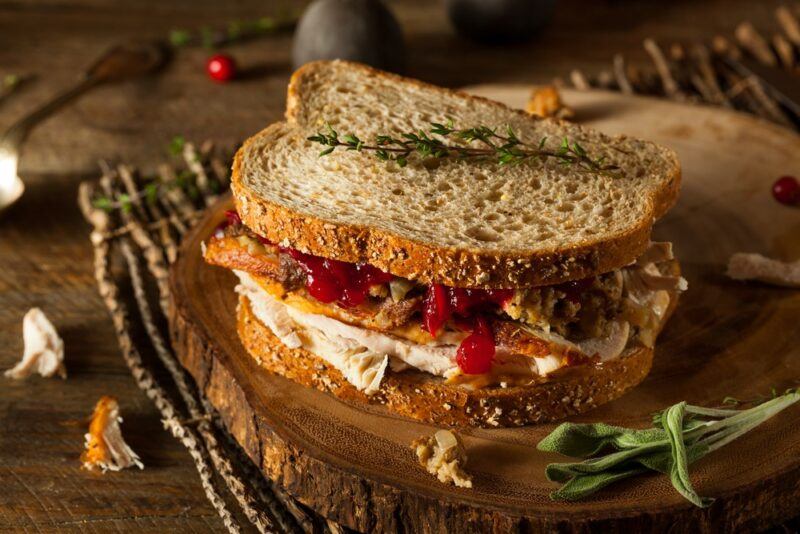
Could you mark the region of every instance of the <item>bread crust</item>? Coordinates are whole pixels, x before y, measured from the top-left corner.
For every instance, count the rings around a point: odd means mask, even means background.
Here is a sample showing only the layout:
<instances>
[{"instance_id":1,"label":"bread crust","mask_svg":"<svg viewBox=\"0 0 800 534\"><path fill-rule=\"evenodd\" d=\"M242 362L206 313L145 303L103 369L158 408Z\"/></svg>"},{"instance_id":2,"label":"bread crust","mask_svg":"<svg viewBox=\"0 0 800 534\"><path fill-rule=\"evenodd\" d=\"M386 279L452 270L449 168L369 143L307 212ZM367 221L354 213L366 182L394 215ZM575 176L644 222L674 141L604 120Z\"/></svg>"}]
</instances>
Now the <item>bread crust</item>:
<instances>
[{"instance_id":1,"label":"bread crust","mask_svg":"<svg viewBox=\"0 0 800 534\"><path fill-rule=\"evenodd\" d=\"M439 283L459 287L508 288L546 285L584 278L616 269L633 261L647 247L653 222L667 211L677 200L681 178L680 166L675 156L671 167L665 171L669 177L665 187L651 200L650 217L643 218L639 224L622 232L610 239L586 242L573 247L547 251L513 250L502 251L436 246L420 242L377 228L333 222L301 213L258 196L244 186L242 178L243 159L249 145L284 124L277 122L249 139L235 154L232 172L232 187L237 208L245 224L270 240L312 254L353 263L367 262L395 275L426 283ZM293 74L288 89L286 120L291 126L301 109L303 80L317 69L324 68L328 61L308 63ZM348 64L349 68L360 69L372 75L407 83L449 96L484 102L507 109L503 104L475 96L387 73L359 64ZM525 116L525 111L511 110Z\"/></svg>"},{"instance_id":2,"label":"bread crust","mask_svg":"<svg viewBox=\"0 0 800 534\"><path fill-rule=\"evenodd\" d=\"M237 329L244 347L265 370L285 377L307 387L312 387L349 402L379 404L400 415L426 422L445 426L512 427L555 421L584 412L617 398L643 380L652 368L653 350L645 347L630 348L619 357L602 364L577 366L554 373L539 383L530 386L496 387L471 390L458 386L445 384L443 379L418 371L405 371L398 373L387 370L379 391L368 397L347 381L340 372L322 359L303 349L289 349L275 337L271 330L256 318L246 297L240 295L237 313ZM667 318L674 308L676 300L672 300Z\"/></svg>"}]
</instances>

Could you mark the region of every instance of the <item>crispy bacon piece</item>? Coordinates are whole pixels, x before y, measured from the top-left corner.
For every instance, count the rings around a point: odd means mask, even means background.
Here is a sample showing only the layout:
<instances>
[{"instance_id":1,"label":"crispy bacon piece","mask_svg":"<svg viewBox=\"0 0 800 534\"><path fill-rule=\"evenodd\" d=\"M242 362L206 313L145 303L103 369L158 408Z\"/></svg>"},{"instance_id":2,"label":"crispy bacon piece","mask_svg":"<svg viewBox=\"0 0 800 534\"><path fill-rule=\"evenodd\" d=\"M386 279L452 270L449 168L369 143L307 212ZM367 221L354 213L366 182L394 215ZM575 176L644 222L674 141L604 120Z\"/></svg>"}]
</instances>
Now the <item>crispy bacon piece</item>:
<instances>
[{"instance_id":1,"label":"crispy bacon piece","mask_svg":"<svg viewBox=\"0 0 800 534\"><path fill-rule=\"evenodd\" d=\"M266 248L255 240L251 244L244 240L253 239L243 235L238 237L226 236L218 238L213 238L207 243L204 255L205 260L211 264L231 269L241 270L253 275L268 277L279 281L281 270L280 261L277 254L268 254Z\"/></svg>"}]
</instances>

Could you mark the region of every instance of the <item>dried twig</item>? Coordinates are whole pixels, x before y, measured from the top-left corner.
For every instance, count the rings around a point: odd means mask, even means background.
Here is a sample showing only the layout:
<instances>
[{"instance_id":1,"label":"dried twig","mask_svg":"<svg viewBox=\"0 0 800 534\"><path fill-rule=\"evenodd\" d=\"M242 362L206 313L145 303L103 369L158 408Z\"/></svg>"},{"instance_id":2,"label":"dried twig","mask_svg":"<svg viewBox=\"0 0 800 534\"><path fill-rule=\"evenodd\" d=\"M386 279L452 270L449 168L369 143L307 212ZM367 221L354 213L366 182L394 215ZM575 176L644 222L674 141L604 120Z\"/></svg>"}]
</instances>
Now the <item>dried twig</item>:
<instances>
[{"instance_id":1,"label":"dried twig","mask_svg":"<svg viewBox=\"0 0 800 534\"><path fill-rule=\"evenodd\" d=\"M740 59L742 54L740 49L726 38L720 35L716 35L712 40L712 48L715 53L722 56L728 56L734 59Z\"/></svg>"},{"instance_id":2,"label":"dried twig","mask_svg":"<svg viewBox=\"0 0 800 534\"><path fill-rule=\"evenodd\" d=\"M157 231L161 245L167 257L168 262L172 263L177 255L177 244L173 238L168 224L157 224L163 221L164 215L162 210L158 202L143 202L132 171L128 166L120 165L118 169L119 175L125 187L127 194L132 200L132 204L134 209L138 214L146 228ZM154 220L154 224L149 222Z\"/></svg>"},{"instance_id":3,"label":"dried twig","mask_svg":"<svg viewBox=\"0 0 800 534\"><path fill-rule=\"evenodd\" d=\"M587 90L591 88L591 85L582 72L576 69L571 71L570 75L570 79L574 87L579 90Z\"/></svg>"},{"instance_id":4,"label":"dried twig","mask_svg":"<svg viewBox=\"0 0 800 534\"><path fill-rule=\"evenodd\" d=\"M661 49L654 40L647 38L643 44L645 50L650 56L659 75L660 75L664 92L669 97L678 100L685 100L686 95L679 87L673 76L668 63Z\"/></svg>"},{"instance_id":5,"label":"dried twig","mask_svg":"<svg viewBox=\"0 0 800 534\"><path fill-rule=\"evenodd\" d=\"M200 155L193 144L188 142L183 145L182 155L186 163L188 168L196 177L196 181L203 200L206 206L211 205L218 197L218 191L212 190L212 182L209 178Z\"/></svg>"},{"instance_id":6,"label":"dried twig","mask_svg":"<svg viewBox=\"0 0 800 534\"><path fill-rule=\"evenodd\" d=\"M798 47L800 47L800 22L792 11L787 6L781 6L776 9L776 18L788 40Z\"/></svg>"},{"instance_id":7,"label":"dried twig","mask_svg":"<svg viewBox=\"0 0 800 534\"><path fill-rule=\"evenodd\" d=\"M708 49L704 44L696 44L692 49L690 54L694 62L700 77L709 94L707 100L711 103L728 107L732 106L730 101L721 89L715 72L712 66Z\"/></svg>"},{"instance_id":8,"label":"dried twig","mask_svg":"<svg viewBox=\"0 0 800 534\"><path fill-rule=\"evenodd\" d=\"M787 38L780 34L774 34L772 40L772 44L776 54L784 68L791 69L795 66L795 54L794 47L790 41Z\"/></svg>"},{"instance_id":9,"label":"dried twig","mask_svg":"<svg viewBox=\"0 0 800 534\"><path fill-rule=\"evenodd\" d=\"M596 79L596 83L600 88L607 89L615 89L615 82L613 74L610 71L604 70L599 72Z\"/></svg>"},{"instance_id":10,"label":"dried twig","mask_svg":"<svg viewBox=\"0 0 800 534\"><path fill-rule=\"evenodd\" d=\"M93 233L93 241L108 261L111 251L108 240L115 239L127 266L133 293L145 331L160 362L167 369L187 411L185 416L173 408L173 420L165 414L165 424L188 446L195 447L190 452L195 460L205 489L215 507L224 506L210 476L205 478L209 460L239 504L246 517L262 532L274 532L274 524L285 532L300 529L306 533L314 530L313 520L293 499L265 480L263 476L241 452L240 448L231 446L232 438L221 427L219 433L226 438L222 443L218 439L212 407L194 388L162 334L158 323L164 321L169 299L169 287L166 281L167 264L174 260L175 241L170 233L173 228L179 237L186 231L186 223L197 218L200 212L180 188L158 187L158 197L143 203L144 195L139 191L135 171L125 166L112 167L103 163L104 174L100 183L107 198L130 198L126 208L107 213L93 201L91 185L82 184L79 202L86 217L96 229ZM217 163L210 167L207 183L228 183L224 164L213 154L213 144L205 143L201 148L201 159ZM134 245L145 259L148 272L154 280L159 291L159 305L156 312L151 306L145 288L146 284ZM238 527L226 509L223 520L228 528L236 531ZM206 196L216 194L209 188L201 188L198 184L204 205ZM271 516L259 509L265 505ZM168 171L174 177L175 171L170 167ZM183 430L175 430L178 424ZM135 350L130 340L128 345ZM122 344L124 354L127 347Z\"/></svg>"},{"instance_id":11,"label":"dried twig","mask_svg":"<svg viewBox=\"0 0 800 534\"><path fill-rule=\"evenodd\" d=\"M741 46L760 62L770 66L776 66L777 62L775 57L771 50L769 45L765 39L751 23L746 21L738 25L734 32L735 37Z\"/></svg>"},{"instance_id":12,"label":"dried twig","mask_svg":"<svg viewBox=\"0 0 800 534\"><path fill-rule=\"evenodd\" d=\"M633 94L634 90L628 77L626 70L626 66L624 58L621 54L616 54L613 59L613 69L616 80L621 92L628 94Z\"/></svg>"},{"instance_id":13,"label":"dried twig","mask_svg":"<svg viewBox=\"0 0 800 534\"><path fill-rule=\"evenodd\" d=\"M144 281L139 268L138 260L129 246L124 246L122 250L131 276L134 293L146 331L161 362L169 372L188 410L191 420L198 421L196 429L202 438L214 466L237 500L246 516L257 528L260 532L273 532L272 521L258 509L258 503L252 494L247 489L247 485L236 473L226 455L222 454L216 437L209 422L210 416L196 399L196 394L186 375L161 335L144 290ZM146 239L140 235L140 230L143 226L143 221L136 219L135 214L146 217L147 212L142 205L138 209L134 207L131 211L122 211L121 216L124 223L133 229L131 235L146 258L150 258L148 265L151 275L158 281L165 269L164 263L154 258L160 257L160 250L151 239ZM169 300L169 286L159 284L160 298L163 314L168 311L164 306ZM119 166L118 175L123 178L123 182L132 183L132 172L123 166ZM295 525L287 524L283 520L281 526L284 531L292 529ZM271 509L274 516L283 518L280 508ZM111 183L114 175L106 176L106 182ZM265 504L274 503L275 499L264 500ZM106 193L113 195L116 191L111 190Z\"/></svg>"},{"instance_id":14,"label":"dried twig","mask_svg":"<svg viewBox=\"0 0 800 534\"><path fill-rule=\"evenodd\" d=\"M130 335L129 313L120 296L119 291L109 266L111 249L109 242L103 237L110 231L110 218L108 214L92 206L92 186L86 182L80 185L78 203L86 219L93 227L91 238L94 250L94 269L99 292L110 313L123 357L138 385L155 404L161 413L165 427L186 447L195 462L204 489L209 500L220 516L227 529L234 534L240 530L224 501L214 487L211 470L206 455L195 431L181 424L182 417L167 393L146 367ZM124 242L120 246L127 246Z\"/></svg>"}]
</instances>

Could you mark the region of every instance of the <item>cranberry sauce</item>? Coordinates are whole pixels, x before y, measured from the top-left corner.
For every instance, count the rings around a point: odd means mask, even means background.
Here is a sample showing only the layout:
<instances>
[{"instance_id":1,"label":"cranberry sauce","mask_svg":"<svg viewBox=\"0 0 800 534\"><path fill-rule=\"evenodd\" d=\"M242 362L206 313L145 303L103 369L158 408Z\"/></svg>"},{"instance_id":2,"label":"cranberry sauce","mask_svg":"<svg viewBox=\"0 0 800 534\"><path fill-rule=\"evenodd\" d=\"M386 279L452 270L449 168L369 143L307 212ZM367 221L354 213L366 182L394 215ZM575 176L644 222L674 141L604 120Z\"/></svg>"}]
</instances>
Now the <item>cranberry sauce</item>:
<instances>
[{"instance_id":1,"label":"cranberry sauce","mask_svg":"<svg viewBox=\"0 0 800 534\"><path fill-rule=\"evenodd\" d=\"M510 289L470 289L449 287L439 284L433 284L428 287L423 306L423 328L435 337L441 328L449 319L453 319L457 322L461 319L467 319L479 313L503 306L513 297L514 291Z\"/></svg>"},{"instance_id":2,"label":"cranberry sauce","mask_svg":"<svg viewBox=\"0 0 800 534\"><path fill-rule=\"evenodd\" d=\"M435 337L446 321L452 320L458 328L472 332L461 343L457 351L456 362L464 374L482 374L490 371L495 352L495 341L489 323L483 314L499 307L503 307L514 295L514 291L510 289L487 289L447 287L441 284L433 284L428 286L423 305L423 328Z\"/></svg>"},{"instance_id":3,"label":"cranberry sauce","mask_svg":"<svg viewBox=\"0 0 800 534\"><path fill-rule=\"evenodd\" d=\"M456 360L459 367L465 374L482 374L490 371L496 348L492 328L485 315L505 306L515 294L513 289L456 288L432 283L426 289L422 312L422 328L435 337L447 321L451 321L462 330L471 332L458 347ZM390 283L394 276L366 263L354 264L307 254L294 249L279 247L280 252L293 258L306 272L306 288L312 297L324 303L334 302L345 308L358 306L367 300L372 286ZM225 212L226 220L217 229L214 235L219 235L226 227L243 225L241 219L234 209ZM265 245L275 245L262 236L256 236Z\"/></svg>"},{"instance_id":4,"label":"cranberry sauce","mask_svg":"<svg viewBox=\"0 0 800 534\"><path fill-rule=\"evenodd\" d=\"M301 265L307 274L306 286L311 296L320 301L326 303L335 302L344 307L353 307L362 304L366 299L372 286L388 283L393 279L392 275L365 263L354 264L315 256L292 249L280 248L281 252L286 253Z\"/></svg>"},{"instance_id":5,"label":"cranberry sauce","mask_svg":"<svg viewBox=\"0 0 800 534\"><path fill-rule=\"evenodd\" d=\"M456 357L456 361L460 369L466 374L482 374L490 372L495 353L495 343L493 334L487 321L483 316L478 316L475 320L475 325L471 334L464 339L460 344L457 350Z\"/></svg>"}]
</instances>

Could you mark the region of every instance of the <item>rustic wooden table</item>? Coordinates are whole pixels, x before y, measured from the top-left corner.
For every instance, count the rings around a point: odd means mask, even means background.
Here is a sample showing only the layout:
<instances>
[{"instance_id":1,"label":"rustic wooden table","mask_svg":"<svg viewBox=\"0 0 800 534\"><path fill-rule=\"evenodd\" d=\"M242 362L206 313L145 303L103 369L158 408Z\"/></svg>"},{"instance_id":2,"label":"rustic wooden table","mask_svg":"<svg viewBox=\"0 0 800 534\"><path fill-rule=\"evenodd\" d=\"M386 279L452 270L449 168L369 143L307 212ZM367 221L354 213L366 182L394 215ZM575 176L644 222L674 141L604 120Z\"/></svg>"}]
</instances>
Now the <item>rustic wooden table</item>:
<instances>
[{"instance_id":1,"label":"rustic wooden table","mask_svg":"<svg viewBox=\"0 0 800 534\"><path fill-rule=\"evenodd\" d=\"M22 160L21 172L28 188L23 200L0 218L0 368L10 367L22 353L21 319L27 309L39 305L55 323L65 341L69 380L33 378L19 384L5 379L0 388L0 529L35 531L72 530L223 531L222 523L204 497L193 465L185 450L162 429L155 409L137 389L119 355L111 323L95 288L87 229L75 204L78 181L96 173L98 158L120 159L148 168L165 158L167 141L178 133L195 140L210 138L232 145L281 115L290 67L290 36L256 40L229 48L244 66L253 67L259 75L226 86L209 83L203 69L206 50L180 50L162 74L95 90L43 124L31 137ZM448 86L493 82L544 82L578 67L590 73L607 67L614 52L624 51L629 59L645 59L640 44L645 37L668 40L692 40L730 31L744 18L773 29L772 11L781 1L690 1L656 2L567 0L560 2L555 20L538 40L515 47L481 47L459 39L449 26L441 3L418 0L391 2L407 34L410 75ZM161 37L174 27L224 26L229 20L253 18L272 12L276 6L248 0L231 5L207 0L166 3L150 0L135 3L92 0L51 0L47 2L0 1L0 73L36 74L36 80L0 105L0 130L73 79L104 49L124 39ZM123 432L148 468L100 475L78 469L87 417L102 394L117 395L125 418Z\"/></svg>"}]
</instances>

